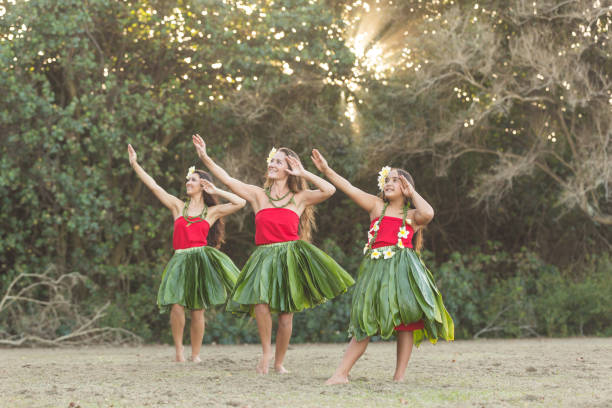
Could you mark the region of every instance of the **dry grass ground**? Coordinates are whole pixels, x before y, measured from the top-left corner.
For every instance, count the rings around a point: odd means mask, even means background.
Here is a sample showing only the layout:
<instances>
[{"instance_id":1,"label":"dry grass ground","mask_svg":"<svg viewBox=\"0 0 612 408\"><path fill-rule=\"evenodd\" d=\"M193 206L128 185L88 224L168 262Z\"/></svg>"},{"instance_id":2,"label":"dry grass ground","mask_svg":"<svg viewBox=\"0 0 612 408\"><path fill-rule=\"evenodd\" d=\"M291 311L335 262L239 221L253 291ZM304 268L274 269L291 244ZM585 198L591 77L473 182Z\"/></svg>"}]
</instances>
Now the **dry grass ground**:
<instances>
[{"instance_id":1,"label":"dry grass ground","mask_svg":"<svg viewBox=\"0 0 612 408\"><path fill-rule=\"evenodd\" d=\"M414 351L405 383L397 384L392 382L395 353L395 343L374 343L354 368L350 385L328 387L323 384L341 358L345 344L316 344L291 346L285 365L292 373L285 376L273 374L262 377L255 374L254 369L259 353L257 345L227 346L204 346L201 365L172 363L173 349L167 346L148 346L136 348L22 349L0 349L0 407L81 407L343 407L612 407L612 338L574 338L565 339L485 340L442 343L435 346L425 344Z\"/></svg>"}]
</instances>

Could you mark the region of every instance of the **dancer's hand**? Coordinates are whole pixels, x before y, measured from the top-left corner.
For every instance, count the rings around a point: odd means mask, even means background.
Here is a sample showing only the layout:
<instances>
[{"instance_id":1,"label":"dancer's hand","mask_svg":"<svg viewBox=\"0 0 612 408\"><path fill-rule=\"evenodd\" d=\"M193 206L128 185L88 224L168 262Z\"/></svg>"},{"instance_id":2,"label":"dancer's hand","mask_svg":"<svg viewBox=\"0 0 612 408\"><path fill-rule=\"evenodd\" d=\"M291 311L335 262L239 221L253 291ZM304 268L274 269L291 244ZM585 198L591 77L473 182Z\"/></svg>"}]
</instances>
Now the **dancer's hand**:
<instances>
[{"instance_id":1,"label":"dancer's hand","mask_svg":"<svg viewBox=\"0 0 612 408\"><path fill-rule=\"evenodd\" d=\"M128 144L128 148L129 160L131 166L135 166L133 165L137 163L137 155L134 149L131 144Z\"/></svg>"},{"instance_id":2,"label":"dancer's hand","mask_svg":"<svg viewBox=\"0 0 612 408\"><path fill-rule=\"evenodd\" d=\"M311 158L316 167L321 173L325 174L325 173L329 168L328 164L326 160L323 156L317 149L313 149L312 152Z\"/></svg>"},{"instance_id":3,"label":"dancer's hand","mask_svg":"<svg viewBox=\"0 0 612 408\"><path fill-rule=\"evenodd\" d=\"M402 175L400 175L401 187L401 191L404 196L410 199L411 199L415 191L415 190L411 183Z\"/></svg>"},{"instance_id":4,"label":"dancer's hand","mask_svg":"<svg viewBox=\"0 0 612 408\"><path fill-rule=\"evenodd\" d=\"M203 159L207 157L206 146L206 144L203 139L199 134L196 134L192 136L193 143L198 155L201 159Z\"/></svg>"},{"instance_id":5,"label":"dancer's hand","mask_svg":"<svg viewBox=\"0 0 612 408\"><path fill-rule=\"evenodd\" d=\"M291 175L299 177L303 177L305 174L305 170L300 161L294 157L288 156L286 156L287 163L289 164L290 168L287 168L286 172Z\"/></svg>"},{"instance_id":6,"label":"dancer's hand","mask_svg":"<svg viewBox=\"0 0 612 408\"><path fill-rule=\"evenodd\" d=\"M214 195L218 193L218 191L216 187L213 183L208 180L204 179L202 179L201 182L202 182L202 186L205 192L210 195Z\"/></svg>"}]
</instances>

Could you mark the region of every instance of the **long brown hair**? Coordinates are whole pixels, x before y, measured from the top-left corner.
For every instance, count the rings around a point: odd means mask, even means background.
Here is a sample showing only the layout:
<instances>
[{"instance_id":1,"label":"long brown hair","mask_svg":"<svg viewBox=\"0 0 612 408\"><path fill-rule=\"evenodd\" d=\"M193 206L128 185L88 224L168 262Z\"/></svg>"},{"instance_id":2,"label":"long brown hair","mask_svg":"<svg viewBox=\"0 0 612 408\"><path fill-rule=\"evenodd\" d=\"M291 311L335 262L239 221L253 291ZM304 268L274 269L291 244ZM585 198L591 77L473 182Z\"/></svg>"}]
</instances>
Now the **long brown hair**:
<instances>
[{"instance_id":1,"label":"long brown hair","mask_svg":"<svg viewBox=\"0 0 612 408\"><path fill-rule=\"evenodd\" d=\"M421 226L418 230L416 234L416 241L414 245L416 252L420 252L423 246L423 230L426 226ZM415 185L414 180L410 173L403 169L397 168L393 168L390 170L396 170L400 176L404 176L413 187L414 189ZM383 191L379 196L386 202L388 201L385 196ZM404 204L408 200L404 196Z\"/></svg>"},{"instance_id":2,"label":"long brown hair","mask_svg":"<svg viewBox=\"0 0 612 408\"><path fill-rule=\"evenodd\" d=\"M316 230L315 213L313 206L307 206L304 210L300 218L299 231L300 239L310 242L312 238L312 232ZM288 176L287 184L290 191L294 194L309 188L307 182L304 178L292 175ZM285 147L281 147L277 151L282 152L286 155L294 158L301 162L299 156L292 150ZM274 183L266 175L266 179L264 183L264 188L269 188ZM292 167L288 164L290 169Z\"/></svg>"},{"instance_id":3,"label":"long brown hair","mask_svg":"<svg viewBox=\"0 0 612 408\"><path fill-rule=\"evenodd\" d=\"M225 241L225 222L222 216L212 225L207 238L208 245L216 248L220 248ZM207 193L203 189L202 193L202 197L205 204L209 207L219 204L218 198ZM211 182L212 182L212 177L208 172L198 169L194 171L202 178Z\"/></svg>"}]
</instances>

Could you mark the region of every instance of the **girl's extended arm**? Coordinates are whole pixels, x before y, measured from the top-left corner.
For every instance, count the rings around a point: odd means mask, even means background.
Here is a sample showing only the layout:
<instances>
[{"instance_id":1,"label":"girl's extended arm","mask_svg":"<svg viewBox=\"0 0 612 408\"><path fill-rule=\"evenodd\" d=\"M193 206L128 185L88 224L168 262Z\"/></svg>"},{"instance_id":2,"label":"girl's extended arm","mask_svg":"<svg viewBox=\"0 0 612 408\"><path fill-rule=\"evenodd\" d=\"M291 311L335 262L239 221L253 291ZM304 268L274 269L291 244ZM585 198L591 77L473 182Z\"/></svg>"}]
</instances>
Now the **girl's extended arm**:
<instances>
[{"instance_id":1,"label":"girl's extended arm","mask_svg":"<svg viewBox=\"0 0 612 408\"><path fill-rule=\"evenodd\" d=\"M152 177L146 173L142 167L137 163L137 155L131 144L128 144L128 151L130 164L140 179L166 207L170 209L175 218L178 216L183 205L182 201L168 193L164 189L158 185Z\"/></svg>"},{"instance_id":2,"label":"girl's extended arm","mask_svg":"<svg viewBox=\"0 0 612 408\"><path fill-rule=\"evenodd\" d=\"M212 174L224 184L228 186L233 192L253 205L256 201L258 192L262 190L260 187L244 183L232 177L222 168L213 161L208 155L206 151L206 145L203 139L198 135L193 135L193 142L199 157Z\"/></svg>"},{"instance_id":3,"label":"girl's extended arm","mask_svg":"<svg viewBox=\"0 0 612 408\"><path fill-rule=\"evenodd\" d=\"M367 193L360 189L354 186L347 180L335 172L328 164L326 160L317 149L313 149L312 155L312 159L315 165L325 176L330 182L346 194L359 206L368 212L372 218L377 216L383 204L381 199L374 195Z\"/></svg>"}]
</instances>

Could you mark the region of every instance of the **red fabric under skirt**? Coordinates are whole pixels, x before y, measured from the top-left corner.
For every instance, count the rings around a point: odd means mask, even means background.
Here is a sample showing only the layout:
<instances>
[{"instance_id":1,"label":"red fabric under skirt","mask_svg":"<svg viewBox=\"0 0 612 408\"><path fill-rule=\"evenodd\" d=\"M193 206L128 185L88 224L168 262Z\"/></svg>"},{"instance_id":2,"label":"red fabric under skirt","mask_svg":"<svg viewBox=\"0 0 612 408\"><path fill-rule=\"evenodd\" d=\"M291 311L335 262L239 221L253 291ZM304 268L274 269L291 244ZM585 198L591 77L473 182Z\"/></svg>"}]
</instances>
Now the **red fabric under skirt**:
<instances>
[{"instance_id":1,"label":"red fabric under skirt","mask_svg":"<svg viewBox=\"0 0 612 408\"><path fill-rule=\"evenodd\" d=\"M419 321L407 324L402 324L398 326L394 327L396 331L412 331L419 330L424 328L424 324L423 320L419 320Z\"/></svg>"}]
</instances>

